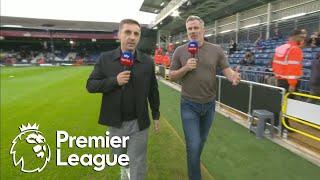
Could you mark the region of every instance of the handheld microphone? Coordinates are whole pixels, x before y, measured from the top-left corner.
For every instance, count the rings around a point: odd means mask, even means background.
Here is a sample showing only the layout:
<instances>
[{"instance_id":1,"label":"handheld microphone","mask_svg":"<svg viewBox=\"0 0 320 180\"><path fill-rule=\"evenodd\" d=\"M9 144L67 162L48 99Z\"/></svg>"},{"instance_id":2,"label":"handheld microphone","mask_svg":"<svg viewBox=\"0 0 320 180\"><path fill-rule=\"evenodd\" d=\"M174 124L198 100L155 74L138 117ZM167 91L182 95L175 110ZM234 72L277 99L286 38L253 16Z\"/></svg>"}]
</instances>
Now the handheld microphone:
<instances>
[{"instance_id":1,"label":"handheld microphone","mask_svg":"<svg viewBox=\"0 0 320 180\"><path fill-rule=\"evenodd\" d=\"M191 40L188 44L188 52L191 54L192 58L195 58L195 55L198 51L199 47L198 46L198 42L194 40Z\"/></svg>"},{"instance_id":2,"label":"handheld microphone","mask_svg":"<svg viewBox=\"0 0 320 180\"><path fill-rule=\"evenodd\" d=\"M124 70L124 71L128 70L132 70L131 69L134 63L133 55L132 52L128 51L125 51L121 53L120 64L123 66ZM126 88L127 84L126 83L123 87L122 85L122 91Z\"/></svg>"},{"instance_id":3,"label":"handheld microphone","mask_svg":"<svg viewBox=\"0 0 320 180\"><path fill-rule=\"evenodd\" d=\"M132 52L128 51L124 51L126 52L122 52L120 60L121 65L124 67L124 70L130 70L132 67L134 63Z\"/></svg>"}]
</instances>

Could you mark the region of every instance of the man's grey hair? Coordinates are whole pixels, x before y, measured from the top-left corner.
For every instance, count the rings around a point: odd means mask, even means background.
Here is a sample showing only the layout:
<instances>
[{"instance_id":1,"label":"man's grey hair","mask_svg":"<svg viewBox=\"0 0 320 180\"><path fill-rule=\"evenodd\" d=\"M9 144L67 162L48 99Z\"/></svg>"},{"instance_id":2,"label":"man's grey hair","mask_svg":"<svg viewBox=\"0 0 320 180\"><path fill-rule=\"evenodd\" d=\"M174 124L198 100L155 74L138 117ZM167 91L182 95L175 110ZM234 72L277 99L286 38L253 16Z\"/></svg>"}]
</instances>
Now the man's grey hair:
<instances>
[{"instance_id":1,"label":"man's grey hair","mask_svg":"<svg viewBox=\"0 0 320 180\"><path fill-rule=\"evenodd\" d=\"M140 27L138 28L141 28L141 26L138 21L137 21L133 19L124 19L120 22L119 26L118 31L122 31L121 30L124 24L134 24Z\"/></svg>"},{"instance_id":2,"label":"man's grey hair","mask_svg":"<svg viewBox=\"0 0 320 180\"><path fill-rule=\"evenodd\" d=\"M192 15L188 17L186 21L186 25L189 21L198 20L199 21L203 29L204 27L204 21L198 16L196 16Z\"/></svg>"}]
</instances>

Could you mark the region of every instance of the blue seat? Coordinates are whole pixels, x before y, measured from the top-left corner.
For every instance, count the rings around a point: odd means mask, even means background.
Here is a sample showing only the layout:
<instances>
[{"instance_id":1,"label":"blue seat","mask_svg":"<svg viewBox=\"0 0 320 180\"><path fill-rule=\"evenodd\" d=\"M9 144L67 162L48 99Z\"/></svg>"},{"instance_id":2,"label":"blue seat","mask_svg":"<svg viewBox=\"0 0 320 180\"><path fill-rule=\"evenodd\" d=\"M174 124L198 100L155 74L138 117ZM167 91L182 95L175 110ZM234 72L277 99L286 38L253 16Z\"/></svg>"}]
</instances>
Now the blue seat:
<instances>
[{"instance_id":1,"label":"blue seat","mask_svg":"<svg viewBox=\"0 0 320 180\"><path fill-rule=\"evenodd\" d=\"M258 65L264 65L264 60L262 59L256 59L255 64Z\"/></svg>"},{"instance_id":2,"label":"blue seat","mask_svg":"<svg viewBox=\"0 0 320 180\"><path fill-rule=\"evenodd\" d=\"M310 68L312 63L312 61L308 60L304 60L302 63L304 68Z\"/></svg>"},{"instance_id":3,"label":"blue seat","mask_svg":"<svg viewBox=\"0 0 320 180\"><path fill-rule=\"evenodd\" d=\"M264 66L268 66L271 61L270 59L265 59L263 62L263 64Z\"/></svg>"},{"instance_id":4,"label":"blue seat","mask_svg":"<svg viewBox=\"0 0 320 180\"><path fill-rule=\"evenodd\" d=\"M266 66L262 66L261 68L260 66L260 71L265 72L266 72L266 68L267 70Z\"/></svg>"},{"instance_id":5,"label":"blue seat","mask_svg":"<svg viewBox=\"0 0 320 180\"><path fill-rule=\"evenodd\" d=\"M316 52L320 52L320 47L316 47L318 48L314 48L313 51Z\"/></svg>"},{"instance_id":6,"label":"blue seat","mask_svg":"<svg viewBox=\"0 0 320 180\"><path fill-rule=\"evenodd\" d=\"M300 81L299 89L306 91L308 91L309 87L308 88L309 84L307 81L301 80Z\"/></svg>"},{"instance_id":7,"label":"blue seat","mask_svg":"<svg viewBox=\"0 0 320 180\"><path fill-rule=\"evenodd\" d=\"M262 54L262 56L261 57L266 59L269 58L269 54Z\"/></svg>"},{"instance_id":8,"label":"blue seat","mask_svg":"<svg viewBox=\"0 0 320 180\"><path fill-rule=\"evenodd\" d=\"M312 76L311 75L311 70L307 69L306 68L303 72L303 76L308 77Z\"/></svg>"},{"instance_id":9,"label":"blue seat","mask_svg":"<svg viewBox=\"0 0 320 180\"><path fill-rule=\"evenodd\" d=\"M265 52L268 53L274 53L274 49L272 48L270 49L266 49Z\"/></svg>"},{"instance_id":10,"label":"blue seat","mask_svg":"<svg viewBox=\"0 0 320 180\"><path fill-rule=\"evenodd\" d=\"M233 62L236 63L238 60L238 58L233 58Z\"/></svg>"},{"instance_id":11,"label":"blue seat","mask_svg":"<svg viewBox=\"0 0 320 180\"><path fill-rule=\"evenodd\" d=\"M240 69L241 71L246 70L246 66L240 66Z\"/></svg>"},{"instance_id":12,"label":"blue seat","mask_svg":"<svg viewBox=\"0 0 320 180\"><path fill-rule=\"evenodd\" d=\"M304 60L305 59L313 59L313 54L311 53L303 53Z\"/></svg>"},{"instance_id":13,"label":"blue seat","mask_svg":"<svg viewBox=\"0 0 320 180\"><path fill-rule=\"evenodd\" d=\"M303 52L312 52L312 48L303 48Z\"/></svg>"},{"instance_id":14,"label":"blue seat","mask_svg":"<svg viewBox=\"0 0 320 180\"><path fill-rule=\"evenodd\" d=\"M254 70L252 66L248 66L247 69L249 71Z\"/></svg>"}]
</instances>

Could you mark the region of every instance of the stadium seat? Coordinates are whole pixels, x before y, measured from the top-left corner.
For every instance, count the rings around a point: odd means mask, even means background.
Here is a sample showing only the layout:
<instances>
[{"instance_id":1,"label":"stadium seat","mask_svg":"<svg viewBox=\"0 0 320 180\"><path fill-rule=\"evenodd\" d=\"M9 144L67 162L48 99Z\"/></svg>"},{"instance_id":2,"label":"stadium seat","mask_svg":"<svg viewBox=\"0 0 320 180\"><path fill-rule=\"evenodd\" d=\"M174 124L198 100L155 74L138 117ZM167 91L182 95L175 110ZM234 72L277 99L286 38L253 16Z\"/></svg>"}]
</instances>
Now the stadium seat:
<instances>
[{"instance_id":1,"label":"stadium seat","mask_svg":"<svg viewBox=\"0 0 320 180\"><path fill-rule=\"evenodd\" d=\"M305 60L304 59L303 63L302 63L304 68L310 68L311 66L311 62L313 61Z\"/></svg>"},{"instance_id":2,"label":"stadium seat","mask_svg":"<svg viewBox=\"0 0 320 180\"><path fill-rule=\"evenodd\" d=\"M303 48L303 52L312 52L312 48Z\"/></svg>"},{"instance_id":3,"label":"stadium seat","mask_svg":"<svg viewBox=\"0 0 320 180\"><path fill-rule=\"evenodd\" d=\"M269 59L272 59L274 55L274 53L269 53L268 57L269 55Z\"/></svg>"},{"instance_id":4,"label":"stadium seat","mask_svg":"<svg viewBox=\"0 0 320 180\"><path fill-rule=\"evenodd\" d=\"M269 59L265 59L263 62L264 67L265 66L268 66L270 64L271 60Z\"/></svg>"},{"instance_id":5,"label":"stadium seat","mask_svg":"<svg viewBox=\"0 0 320 180\"><path fill-rule=\"evenodd\" d=\"M265 52L268 53L272 52L272 49L266 49Z\"/></svg>"},{"instance_id":6,"label":"stadium seat","mask_svg":"<svg viewBox=\"0 0 320 180\"><path fill-rule=\"evenodd\" d=\"M260 59L256 59L256 65L264 65L264 60L259 58Z\"/></svg>"},{"instance_id":7,"label":"stadium seat","mask_svg":"<svg viewBox=\"0 0 320 180\"><path fill-rule=\"evenodd\" d=\"M303 72L303 76L308 77L312 76L311 75L311 70L309 69L304 69Z\"/></svg>"},{"instance_id":8,"label":"stadium seat","mask_svg":"<svg viewBox=\"0 0 320 180\"><path fill-rule=\"evenodd\" d=\"M318 48L314 48L313 51L316 52L320 52L320 47L316 47Z\"/></svg>"},{"instance_id":9,"label":"stadium seat","mask_svg":"<svg viewBox=\"0 0 320 180\"><path fill-rule=\"evenodd\" d=\"M305 59L313 59L313 54L311 53L303 53L304 60Z\"/></svg>"}]
</instances>

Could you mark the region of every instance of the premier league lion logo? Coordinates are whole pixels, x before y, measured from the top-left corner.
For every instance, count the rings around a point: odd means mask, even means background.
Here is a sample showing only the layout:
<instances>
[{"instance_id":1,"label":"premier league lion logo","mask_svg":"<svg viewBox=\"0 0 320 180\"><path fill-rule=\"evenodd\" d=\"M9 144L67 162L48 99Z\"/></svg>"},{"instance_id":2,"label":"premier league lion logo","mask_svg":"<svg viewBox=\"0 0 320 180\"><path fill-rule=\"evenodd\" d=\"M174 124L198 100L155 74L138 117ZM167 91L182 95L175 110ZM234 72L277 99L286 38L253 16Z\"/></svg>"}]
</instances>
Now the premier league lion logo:
<instances>
[{"instance_id":1,"label":"premier league lion logo","mask_svg":"<svg viewBox=\"0 0 320 180\"><path fill-rule=\"evenodd\" d=\"M28 122L27 126L23 125L19 128L21 132L12 142L12 144L10 152L13 156L14 167L15 166L21 165L21 171L28 173L37 172L41 172L45 167L50 160L51 155L49 146L46 142L44 137L40 131L38 131L39 125L35 124L31 126Z\"/></svg>"}]
</instances>

